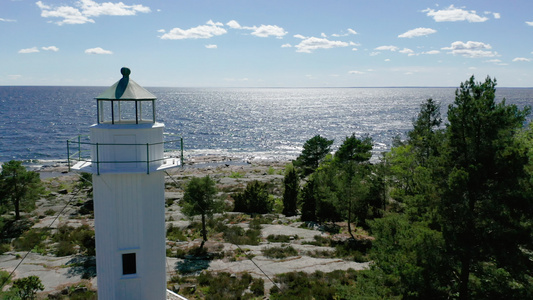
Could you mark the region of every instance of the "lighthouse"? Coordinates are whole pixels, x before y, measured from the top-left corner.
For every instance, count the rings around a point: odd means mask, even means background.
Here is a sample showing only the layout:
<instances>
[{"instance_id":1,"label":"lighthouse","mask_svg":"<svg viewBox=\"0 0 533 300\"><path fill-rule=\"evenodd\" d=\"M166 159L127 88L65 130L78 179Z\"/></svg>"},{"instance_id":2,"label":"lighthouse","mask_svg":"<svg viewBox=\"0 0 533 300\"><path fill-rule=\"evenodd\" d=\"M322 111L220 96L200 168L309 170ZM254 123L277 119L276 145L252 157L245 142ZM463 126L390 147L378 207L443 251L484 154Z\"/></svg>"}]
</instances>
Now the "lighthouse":
<instances>
[{"instance_id":1,"label":"lighthouse","mask_svg":"<svg viewBox=\"0 0 533 300\"><path fill-rule=\"evenodd\" d=\"M121 68L122 78L96 98L97 110L97 122L90 127L91 160L77 163L73 168L93 174L94 221L95 227L98 299L102 300L113 299L166 299L165 239L164 200L164 170L179 166L179 162L175 159L164 158L164 124L156 121L156 97L129 78L131 71L127 68Z\"/></svg>"}]
</instances>

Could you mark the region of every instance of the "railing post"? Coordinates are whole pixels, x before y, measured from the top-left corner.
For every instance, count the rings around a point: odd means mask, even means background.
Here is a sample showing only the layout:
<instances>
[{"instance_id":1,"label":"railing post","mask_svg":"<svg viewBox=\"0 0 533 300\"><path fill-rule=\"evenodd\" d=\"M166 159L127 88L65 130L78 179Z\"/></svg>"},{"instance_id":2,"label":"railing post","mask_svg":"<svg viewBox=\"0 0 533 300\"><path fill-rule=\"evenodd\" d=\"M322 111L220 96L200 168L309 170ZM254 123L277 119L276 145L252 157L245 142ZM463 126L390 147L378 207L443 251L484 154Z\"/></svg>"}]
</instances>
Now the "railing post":
<instances>
[{"instance_id":1,"label":"railing post","mask_svg":"<svg viewBox=\"0 0 533 300\"><path fill-rule=\"evenodd\" d=\"M182 169L184 167L183 165L184 161L183 154L184 147L183 142L183 137L180 137L181 144L180 146L181 150L180 159Z\"/></svg>"},{"instance_id":2,"label":"railing post","mask_svg":"<svg viewBox=\"0 0 533 300\"><path fill-rule=\"evenodd\" d=\"M150 167L149 152L149 145L150 144L146 143L146 151L147 155L146 159L147 165L147 174L150 174Z\"/></svg>"},{"instance_id":3,"label":"railing post","mask_svg":"<svg viewBox=\"0 0 533 300\"><path fill-rule=\"evenodd\" d=\"M99 163L100 165L99 156L99 143L96 143L96 159L97 171L97 175L100 175L100 171L99 173L100 168Z\"/></svg>"},{"instance_id":4,"label":"railing post","mask_svg":"<svg viewBox=\"0 0 533 300\"><path fill-rule=\"evenodd\" d=\"M69 144L69 140L67 140L67 156L68 172L72 171L70 169L70 155Z\"/></svg>"},{"instance_id":5,"label":"railing post","mask_svg":"<svg viewBox=\"0 0 533 300\"><path fill-rule=\"evenodd\" d=\"M78 135L78 151L79 161L81 161L81 135Z\"/></svg>"}]
</instances>

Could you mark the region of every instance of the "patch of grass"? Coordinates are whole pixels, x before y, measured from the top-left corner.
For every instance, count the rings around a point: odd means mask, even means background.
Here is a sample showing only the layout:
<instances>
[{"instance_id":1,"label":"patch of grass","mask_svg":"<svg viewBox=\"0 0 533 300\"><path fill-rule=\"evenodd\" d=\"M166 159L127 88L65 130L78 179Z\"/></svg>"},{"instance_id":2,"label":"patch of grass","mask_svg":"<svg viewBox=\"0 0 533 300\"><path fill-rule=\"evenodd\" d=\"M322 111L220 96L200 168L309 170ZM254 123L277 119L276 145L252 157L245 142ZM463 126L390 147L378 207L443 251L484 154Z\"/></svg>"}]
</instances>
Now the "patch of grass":
<instances>
[{"instance_id":1,"label":"patch of grass","mask_svg":"<svg viewBox=\"0 0 533 300\"><path fill-rule=\"evenodd\" d=\"M314 237L314 241L305 241L301 243L303 244L307 244L317 246L331 246L331 239L328 237L324 237L320 235L315 235Z\"/></svg>"},{"instance_id":2,"label":"patch of grass","mask_svg":"<svg viewBox=\"0 0 533 300\"><path fill-rule=\"evenodd\" d=\"M267 171L267 174L270 175L274 175L276 172L276 170L271 166L270 165Z\"/></svg>"},{"instance_id":3,"label":"patch of grass","mask_svg":"<svg viewBox=\"0 0 533 300\"><path fill-rule=\"evenodd\" d=\"M255 279L247 272L240 274L231 274L226 272L222 272L217 274L209 271L205 271L196 277L183 277L179 280L183 287L180 289L179 293L194 299L252 299L264 295L264 281L261 279ZM189 287L197 285L197 288L193 289Z\"/></svg>"},{"instance_id":4,"label":"patch of grass","mask_svg":"<svg viewBox=\"0 0 533 300\"><path fill-rule=\"evenodd\" d=\"M180 228L172 226L174 225L172 224L171 223L167 229L166 234L167 239L173 241L188 241L188 239Z\"/></svg>"},{"instance_id":5,"label":"patch of grass","mask_svg":"<svg viewBox=\"0 0 533 300\"><path fill-rule=\"evenodd\" d=\"M61 256L72 255L78 253L83 253L89 256L95 256L95 237L94 230L85 224L76 228L66 225L59 225L56 232L52 237L53 241L57 242L57 245L54 252L55 252L56 256ZM74 245L79 245L79 250L75 249Z\"/></svg>"},{"instance_id":6,"label":"patch of grass","mask_svg":"<svg viewBox=\"0 0 533 300\"><path fill-rule=\"evenodd\" d=\"M52 209L49 209L47 210L43 213L47 216L52 216L56 214L56 211Z\"/></svg>"},{"instance_id":7,"label":"patch of grass","mask_svg":"<svg viewBox=\"0 0 533 300\"><path fill-rule=\"evenodd\" d=\"M298 251L294 248L291 246L285 246L280 247L273 247L260 250L262 251L262 252L266 257L280 259L286 258L290 256L296 256L298 255Z\"/></svg>"},{"instance_id":8,"label":"patch of grass","mask_svg":"<svg viewBox=\"0 0 533 300\"><path fill-rule=\"evenodd\" d=\"M285 235L276 235L270 234L272 235L267 236L267 241L272 242L287 243L291 241L291 237L294 239L296 239L296 237Z\"/></svg>"},{"instance_id":9,"label":"patch of grass","mask_svg":"<svg viewBox=\"0 0 533 300\"><path fill-rule=\"evenodd\" d=\"M41 249L45 247L44 242L48 236L49 232L43 229L32 228L24 233L18 238L13 242L13 246L16 251L29 251L35 249Z\"/></svg>"},{"instance_id":10,"label":"patch of grass","mask_svg":"<svg viewBox=\"0 0 533 300\"><path fill-rule=\"evenodd\" d=\"M251 229L245 230L241 227L237 226L229 226L224 232L223 236L225 241L233 244L240 245L258 245L260 241L260 230Z\"/></svg>"},{"instance_id":11,"label":"patch of grass","mask_svg":"<svg viewBox=\"0 0 533 300\"><path fill-rule=\"evenodd\" d=\"M354 296L350 292L350 288L355 285L357 278L357 271L350 269L346 271L339 270L328 273L317 271L311 274L303 272L291 272L277 275L273 280L278 283L270 291L270 299L350 299Z\"/></svg>"},{"instance_id":12,"label":"patch of grass","mask_svg":"<svg viewBox=\"0 0 533 300\"><path fill-rule=\"evenodd\" d=\"M244 177L244 173L236 172L230 172L232 173L228 176L231 178L237 179L238 178L242 178Z\"/></svg>"}]
</instances>

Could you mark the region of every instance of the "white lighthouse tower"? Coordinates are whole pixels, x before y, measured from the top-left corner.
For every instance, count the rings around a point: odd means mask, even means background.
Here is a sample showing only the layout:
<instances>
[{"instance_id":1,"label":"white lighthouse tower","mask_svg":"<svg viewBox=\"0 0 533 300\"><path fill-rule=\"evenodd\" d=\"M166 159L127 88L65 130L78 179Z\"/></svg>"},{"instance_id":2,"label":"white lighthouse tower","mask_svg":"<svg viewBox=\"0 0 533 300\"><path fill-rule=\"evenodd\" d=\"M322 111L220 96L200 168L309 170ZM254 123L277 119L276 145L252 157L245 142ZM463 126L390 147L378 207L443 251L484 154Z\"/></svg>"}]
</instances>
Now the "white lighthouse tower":
<instances>
[{"instance_id":1,"label":"white lighthouse tower","mask_svg":"<svg viewBox=\"0 0 533 300\"><path fill-rule=\"evenodd\" d=\"M166 299L164 192L164 170L180 165L175 159L164 159L163 123L157 123L155 109L156 97L129 78L130 70L126 68L121 68L123 78L97 97L97 123L90 127L91 163L78 163L74 168L83 171L90 171L93 175L93 186L98 294L99 300L116 299L155 299Z\"/></svg>"}]
</instances>

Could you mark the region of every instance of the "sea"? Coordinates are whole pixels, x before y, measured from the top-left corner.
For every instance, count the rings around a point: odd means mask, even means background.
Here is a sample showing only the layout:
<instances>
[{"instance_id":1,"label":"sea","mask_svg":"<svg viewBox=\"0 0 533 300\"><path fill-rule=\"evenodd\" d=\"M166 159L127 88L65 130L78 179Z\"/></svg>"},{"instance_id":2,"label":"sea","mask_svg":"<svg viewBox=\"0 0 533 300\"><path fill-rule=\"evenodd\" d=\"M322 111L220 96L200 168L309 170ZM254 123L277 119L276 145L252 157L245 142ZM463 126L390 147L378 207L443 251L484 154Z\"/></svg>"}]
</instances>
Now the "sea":
<instances>
[{"instance_id":1,"label":"sea","mask_svg":"<svg viewBox=\"0 0 533 300\"><path fill-rule=\"evenodd\" d=\"M339 146L346 137L351 135L372 137L374 144L374 158L389 150L394 136L405 137L423 102L429 97L441 104L441 115L446 122L447 107L454 101L456 88L177 88L147 87L156 97L156 121L165 123L165 131L172 140L179 136L183 138L185 159L196 156L221 156L249 162L259 160L284 161L294 159L300 154L305 141L318 134L325 138L334 140L333 150ZM88 135L90 126L96 122L96 97L108 87L34 86L0 86L0 163L12 160L21 160L27 163L42 164L53 162L65 162L67 158L67 140L80 135ZM533 88L497 88L496 97L499 102L505 97L507 104L515 104L520 108L533 104Z\"/></svg>"}]
</instances>

